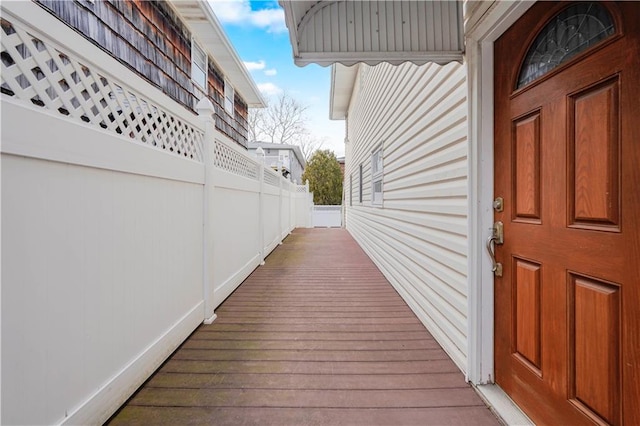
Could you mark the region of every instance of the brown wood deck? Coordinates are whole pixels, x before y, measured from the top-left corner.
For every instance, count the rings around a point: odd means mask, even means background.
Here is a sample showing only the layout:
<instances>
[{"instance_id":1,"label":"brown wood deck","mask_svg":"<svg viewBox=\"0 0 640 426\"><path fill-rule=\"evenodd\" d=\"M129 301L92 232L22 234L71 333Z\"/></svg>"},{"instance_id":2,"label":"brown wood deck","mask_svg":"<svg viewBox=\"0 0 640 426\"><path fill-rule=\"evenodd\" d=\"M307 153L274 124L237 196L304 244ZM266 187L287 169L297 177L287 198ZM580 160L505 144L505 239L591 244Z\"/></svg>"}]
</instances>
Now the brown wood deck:
<instances>
[{"instance_id":1,"label":"brown wood deck","mask_svg":"<svg viewBox=\"0 0 640 426\"><path fill-rule=\"evenodd\" d=\"M475 392L465 382L462 374L376 267L344 229L303 229L294 231L267 259L217 310L218 317L213 325L202 325L111 420L111 424L314 425L326 424L335 425L495 425L499 423Z\"/></svg>"}]
</instances>

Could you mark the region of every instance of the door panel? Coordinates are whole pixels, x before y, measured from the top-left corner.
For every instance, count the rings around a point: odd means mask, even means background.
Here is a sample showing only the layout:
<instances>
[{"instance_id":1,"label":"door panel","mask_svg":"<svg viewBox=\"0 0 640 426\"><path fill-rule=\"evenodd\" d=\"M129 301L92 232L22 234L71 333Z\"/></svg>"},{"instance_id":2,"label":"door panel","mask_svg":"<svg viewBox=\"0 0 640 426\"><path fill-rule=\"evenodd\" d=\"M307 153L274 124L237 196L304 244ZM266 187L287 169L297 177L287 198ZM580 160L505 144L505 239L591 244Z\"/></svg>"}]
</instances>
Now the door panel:
<instances>
[{"instance_id":1,"label":"door panel","mask_svg":"<svg viewBox=\"0 0 640 426\"><path fill-rule=\"evenodd\" d=\"M620 411L619 379L620 375L618 363L620 356L620 341L619 337L620 297L619 286L571 274L570 278L573 296L571 301L572 309L570 315L572 338L571 369L570 396L580 408L588 412L592 411L613 424L619 423L618 415Z\"/></svg>"},{"instance_id":2,"label":"door panel","mask_svg":"<svg viewBox=\"0 0 640 426\"><path fill-rule=\"evenodd\" d=\"M514 214L514 220L519 220L539 223L540 217L540 112L537 111L522 118L514 121L514 138L513 142L514 162L513 172L514 190L513 196L515 209Z\"/></svg>"},{"instance_id":3,"label":"door panel","mask_svg":"<svg viewBox=\"0 0 640 426\"><path fill-rule=\"evenodd\" d=\"M537 3L495 43L495 195L504 197L504 210L494 217L504 223L504 244L496 247L496 257L504 266L503 277L495 279L495 361L496 381L537 424L637 424L640 420L640 182L640 25L640 2L603 3L615 21L616 33L522 88L515 89L520 66L533 37L556 15L568 7L565 3Z\"/></svg>"},{"instance_id":4,"label":"door panel","mask_svg":"<svg viewBox=\"0 0 640 426\"><path fill-rule=\"evenodd\" d=\"M569 97L569 156L568 156L571 223L572 227L596 228L613 231L619 230L619 181L620 177L619 160L619 140L618 131L620 120L618 108L619 102L619 85L617 76L604 84L589 88Z\"/></svg>"},{"instance_id":5,"label":"door panel","mask_svg":"<svg viewBox=\"0 0 640 426\"><path fill-rule=\"evenodd\" d=\"M520 361L528 364L536 374L541 375L540 311L541 307L540 293L541 287L541 269L540 265L526 260L514 258L515 279L513 281L515 305L514 319L515 323L515 340L516 344L515 353L520 357Z\"/></svg>"}]
</instances>

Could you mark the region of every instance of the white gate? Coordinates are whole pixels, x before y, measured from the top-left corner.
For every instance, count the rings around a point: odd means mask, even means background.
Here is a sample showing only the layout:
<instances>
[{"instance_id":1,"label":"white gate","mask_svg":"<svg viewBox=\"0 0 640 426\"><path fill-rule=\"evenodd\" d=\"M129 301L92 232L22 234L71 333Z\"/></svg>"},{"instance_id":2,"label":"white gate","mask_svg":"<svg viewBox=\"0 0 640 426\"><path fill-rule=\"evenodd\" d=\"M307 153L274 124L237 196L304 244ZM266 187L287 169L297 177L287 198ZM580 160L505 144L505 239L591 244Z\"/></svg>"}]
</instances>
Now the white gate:
<instances>
[{"instance_id":1,"label":"white gate","mask_svg":"<svg viewBox=\"0 0 640 426\"><path fill-rule=\"evenodd\" d=\"M338 205L318 205L313 207L313 227L342 227L342 206Z\"/></svg>"}]
</instances>

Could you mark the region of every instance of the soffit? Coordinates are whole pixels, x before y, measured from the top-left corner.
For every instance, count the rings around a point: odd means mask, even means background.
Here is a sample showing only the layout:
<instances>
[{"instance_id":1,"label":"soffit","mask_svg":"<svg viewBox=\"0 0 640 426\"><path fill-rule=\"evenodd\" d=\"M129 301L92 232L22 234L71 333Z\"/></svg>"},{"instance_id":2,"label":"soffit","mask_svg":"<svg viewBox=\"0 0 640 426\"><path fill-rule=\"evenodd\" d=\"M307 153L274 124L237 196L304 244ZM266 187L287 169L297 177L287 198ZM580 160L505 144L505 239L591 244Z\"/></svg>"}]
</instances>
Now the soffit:
<instances>
[{"instance_id":1,"label":"soffit","mask_svg":"<svg viewBox=\"0 0 640 426\"><path fill-rule=\"evenodd\" d=\"M346 118L359 68L361 66L357 65L349 67L339 64L333 64L331 71L331 82L330 105L330 119L335 120L342 120Z\"/></svg>"},{"instance_id":2,"label":"soffit","mask_svg":"<svg viewBox=\"0 0 640 426\"><path fill-rule=\"evenodd\" d=\"M443 64L453 61L462 62L464 45L461 1L402 0L323 0L319 1L299 0L279 0L280 5L284 8L286 24L289 30L295 63L300 66L314 63L325 66L335 63L350 65L361 62L373 65L383 62L394 64L409 62L420 64L431 62Z\"/></svg>"},{"instance_id":3,"label":"soffit","mask_svg":"<svg viewBox=\"0 0 640 426\"><path fill-rule=\"evenodd\" d=\"M207 1L187 0L171 0L172 5L192 32L198 42L202 44L210 56L219 67L225 77L250 107L264 107L265 103L255 83L228 38Z\"/></svg>"}]
</instances>

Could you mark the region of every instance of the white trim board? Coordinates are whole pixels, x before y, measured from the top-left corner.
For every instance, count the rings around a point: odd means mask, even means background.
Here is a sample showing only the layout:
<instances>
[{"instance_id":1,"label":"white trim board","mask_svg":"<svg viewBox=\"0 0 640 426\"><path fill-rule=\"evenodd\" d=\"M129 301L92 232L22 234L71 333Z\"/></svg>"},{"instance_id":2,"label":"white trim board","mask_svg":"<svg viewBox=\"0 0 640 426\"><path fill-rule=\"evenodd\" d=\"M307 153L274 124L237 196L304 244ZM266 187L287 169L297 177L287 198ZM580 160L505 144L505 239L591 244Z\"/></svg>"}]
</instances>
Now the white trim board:
<instances>
[{"instance_id":1,"label":"white trim board","mask_svg":"<svg viewBox=\"0 0 640 426\"><path fill-rule=\"evenodd\" d=\"M532 6L535 2L502 2L496 1L476 23L466 36L466 61L468 73L469 143L469 241L469 270L468 341L469 353L467 379L475 385L489 384L494 382L494 301L493 286L494 282L490 260L485 250L485 242L493 223L493 177L494 171L493 156L494 100L493 79L493 54L494 42Z\"/></svg>"},{"instance_id":2,"label":"white trim board","mask_svg":"<svg viewBox=\"0 0 640 426\"><path fill-rule=\"evenodd\" d=\"M484 243L493 224L493 203L494 171L493 155L494 137L493 133L494 123L494 42L530 8L534 2L495 2L467 35L466 50L468 72L469 142L469 240L469 298L468 313L469 335L468 369L467 378L475 387L478 393L502 422L508 425L533 425L530 420L499 386L494 384L494 279L489 258L484 249Z\"/></svg>"},{"instance_id":3,"label":"white trim board","mask_svg":"<svg viewBox=\"0 0 640 426\"><path fill-rule=\"evenodd\" d=\"M495 385L483 385L475 387L476 391L485 402L486 404L490 406L493 412L504 424L512 426L534 426L534 424L519 408L499 386Z\"/></svg>"}]
</instances>

